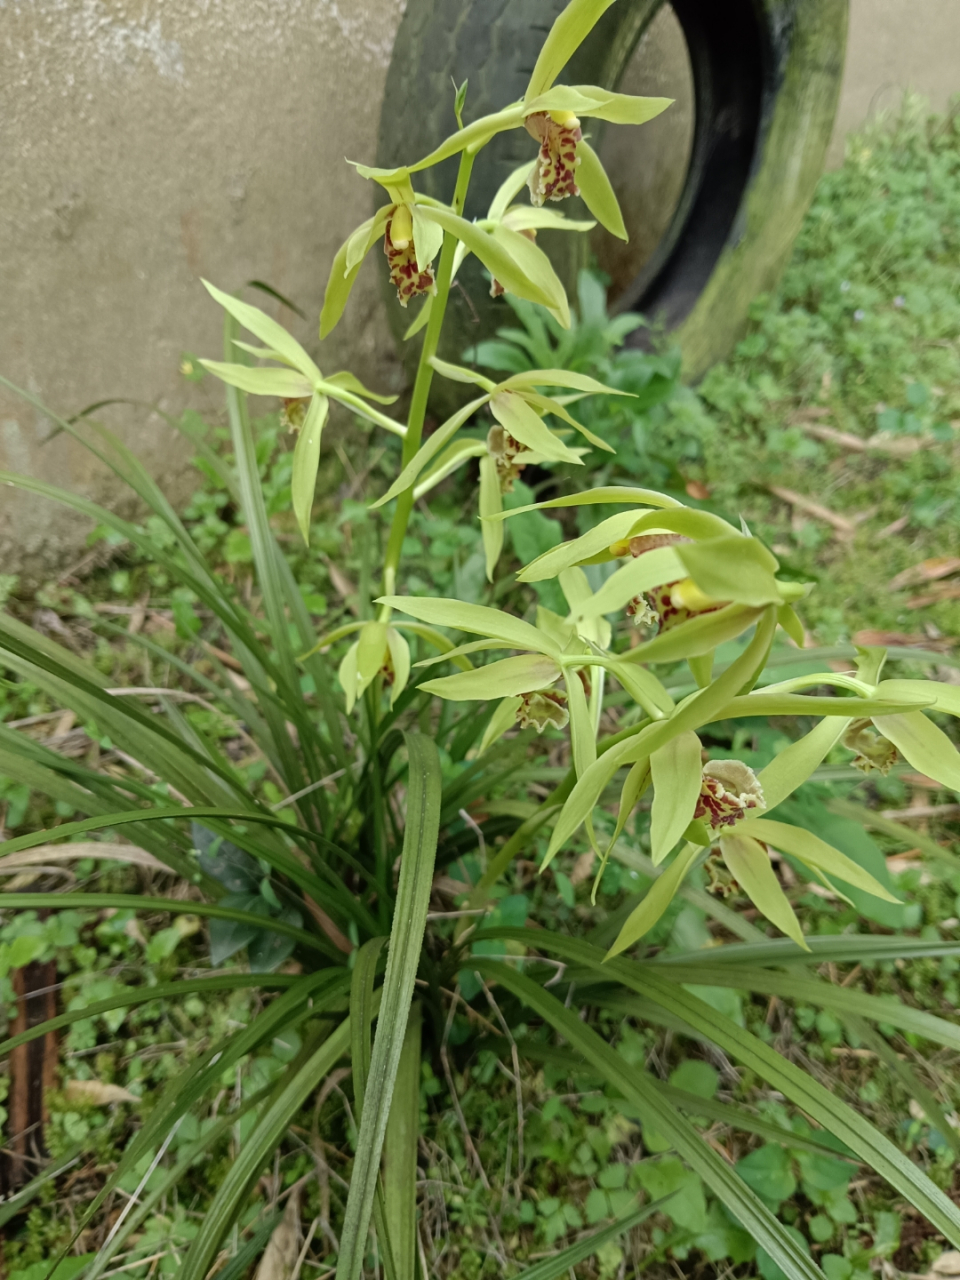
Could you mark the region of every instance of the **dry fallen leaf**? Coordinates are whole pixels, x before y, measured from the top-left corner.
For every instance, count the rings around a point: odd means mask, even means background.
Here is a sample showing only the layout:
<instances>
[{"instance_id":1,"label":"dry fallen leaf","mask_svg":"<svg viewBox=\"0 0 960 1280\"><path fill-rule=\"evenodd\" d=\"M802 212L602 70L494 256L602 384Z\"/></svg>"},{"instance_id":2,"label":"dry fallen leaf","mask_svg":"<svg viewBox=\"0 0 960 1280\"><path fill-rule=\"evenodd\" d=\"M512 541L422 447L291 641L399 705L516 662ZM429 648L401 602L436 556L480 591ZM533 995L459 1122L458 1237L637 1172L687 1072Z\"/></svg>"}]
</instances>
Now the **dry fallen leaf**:
<instances>
[{"instance_id":1,"label":"dry fallen leaf","mask_svg":"<svg viewBox=\"0 0 960 1280\"><path fill-rule=\"evenodd\" d=\"M929 558L899 573L889 583L889 590L897 590L930 582L952 575L960 570L960 558L953 556L942 556Z\"/></svg>"},{"instance_id":2,"label":"dry fallen leaf","mask_svg":"<svg viewBox=\"0 0 960 1280\"><path fill-rule=\"evenodd\" d=\"M292 1280L299 1254L301 1221L300 1210L299 1187L290 1194L283 1217L271 1236L255 1274L255 1280Z\"/></svg>"},{"instance_id":3,"label":"dry fallen leaf","mask_svg":"<svg viewBox=\"0 0 960 1280\"><path fill-rule=\"evenodd\" d=\"M853 521L830 510L814 500L789 489L779 486L769 485L769 491L774 495L793 507L832 525L839 533L845 536L852 536L855 531L855 526Z\"/></svg>"},{"instance_id":4,"label":"dry fallen leaf","mask_svg":"<svg viewBox=\"0 0 960 1280\"><path fill-rule=\"evenodd\" d=\"M84 1102L99 1106L104 1106L122 1102L138 1103L140 1099L128 1090L118 1085L104 1083L97 1080L72 1080L67 1082L64 1088L65 1096L68 1102Z\"/></svg>"},{"instance_id":5,"label":"dry fallen leaf","mask_svg":"<svg viewBox=\"0 0 960 1280\"><path fill-rule=\"evenodd\" d=\"M960 1276L960 1252L954 1251L943 1252L931 1265L930 1270L934 1276Z\"/></svg>"},{"instance_id":6,"label":"dry fallen leaf","mask_svg":"<svg viewBox=\"0 0 960 1280\"><path fill-rule=\"evenodd\" d=\"M875 540L883 539L898 534L908 527L910 520L910 514L905 514L890 523L877 532L874 536Z\"/></svg>"},{"instance_id":7,"label":"dry fallen leaf","mask_svg":"<svg viewBox=\"0 0 960 1280\"><path fill-rule=\"evenodd\" d=\"M852 644L859 646L887 646L920 648L934 651L945 652L953 647L952 642L946 639L933 640L923 635L869 629L856 632L852 637Z\"/></svg>"},{"instance_id":8,"label":"dry fallen leaf","mask_svg":"<svg viewBox=\"0 0 960 1280\"><path fill-rule=\"evenodd\" d=\"M111 842L81 841L63 845L44 845L36 847L29 851L4 855L0 861L0 870L30 866L41 863L65 862L89 858L122 862L167 872L167 867L151 854L134 846Z\"/></svg>"},{"instance_id":9,"label":"dry fallen leaf","mask_svg":"<svg viewBox=\"0 0 960 1280\"><path fill-rule=\"evenodd\" d=\"M592 849L578 856L570 875L570 882L575 886L584 882L592 875L595 857Z\"/></svg>"},{"instance_id":10,"label":"dry fallen leaf","mask_svg":"<svg viewBox=\"0 0 960 1280\"><path fill-rule=\"evenodd\" d=\"M933 584L928 592L911 597L905 602L908 608L922 608L942 601L960 599L960 583L954 582L940 582Z\"/></svg>"}]
</instances>

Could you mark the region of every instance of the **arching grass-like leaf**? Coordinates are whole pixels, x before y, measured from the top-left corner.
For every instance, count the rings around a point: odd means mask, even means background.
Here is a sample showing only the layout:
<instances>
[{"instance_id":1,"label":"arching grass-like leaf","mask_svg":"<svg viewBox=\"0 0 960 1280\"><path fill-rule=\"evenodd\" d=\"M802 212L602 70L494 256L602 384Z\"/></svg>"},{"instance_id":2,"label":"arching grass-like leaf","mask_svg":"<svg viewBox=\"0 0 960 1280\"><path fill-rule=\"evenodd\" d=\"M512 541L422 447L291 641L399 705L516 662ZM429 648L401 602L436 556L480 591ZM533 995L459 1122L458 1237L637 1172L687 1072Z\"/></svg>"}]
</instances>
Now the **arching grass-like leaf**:
<instances>
[{"instance_id":1,"label":"arching grass-like leaf","mask_svg":"<svg viewBox=\"0 0 960 1280\"><path fill-rule=\"evenodd\" d=\"M198 1233L185 1256L179 1274L179 1280L204 1280L224 1238L268 1160L294 1117L322 1080L348 1050L350 1041L350 1022L346 1018L306 1059L298 1069L286 1071L270 1102L227 1171L203 1217Z\"/></svg>"},{"instance_id":2,"label":"arching grass-like leaf","mask_svg":"<svg viewBox=\"0 0 960 1280\"><path fill-rule=\"evenodd\" d=\"M405 737L409 758L405 835L388 958L351 1183L347 1201L337 1272L338 1280L359 1280L393 1091L400 1060L419 960L432 881L439 825L442 784L438 752L431 738L409 733Z\"/></svg>"},{"instance_id":3,"label":"arching grass-like leaf","mask_svg":"<svg viewBox=\"0 0 960 1280\"><path fill-rule=\"evenodd\" d=\"M683 1019L697 1034L703 1035L757 1074L835 1136L909 1200L940 1231L955 1244L960 1244L960 1211L913 1162L879 1132L810 1075L680 985L684 981L703 982L703 969L692 965L697 977L687 976L681 966L660 966L619 959L604 963L603 953L588 944L544 931L537 939L538 949L593 968L606 979L619 982L642 997L646 1005L659 1006L667 1017ZM837 1009L841 1003L851 1011L887 1020L887 1008L893 1013L899 1003L789 974L753 973L719 966L710 972L710 983L721 977L723 984L748 989L759 981L763 988L784 997L811 1001L817 987L823 987L829 1007ZM909 1024L912 1031L923 1025L922 1034L941 1043L960 1044L960 1032L949 1024L901 1004L895 1025ZM511 937L522 931L504 929L487 931L489 936ZM530 946L529 931L522 932L523 941ZM476 957L470 963L480 967ZM655 1130L665 1133L658 1123Z\"/></svg>"},{"instance_id":4,"label":"arching grass-like leaf","mask_svg":"<svg viewBox=\"0 0 960 1280\"><path fill-rule=\"evenodd\" d=\"M239 924L251 926L258 931L267 930L292 938L301 945L337 961L342 960L342 955L322 936L309 933L275 917L261 916L235 908L201 902L149 897L132 894L102 894L80 892L53 895L41 893L9 893L0 895L0 906L16 909L94 909L112 908L120 910L162 910L177 914L192 914L217 919L232 920Z\"/></svg>"},{"instance_id":5,"label":"arching grass-like leaf","mask_svg":"<svg viewBox=\"0 0 960 1280\"><path fill-rule=\"evenodd\" d=\"M566 1009L560 1000L525 975L513 971L510 966L475 956L470 963L484 977L498 982L546 1020L573 1048L577 1049L606 1082L636 1106L645 1123L669 1141L684 1160L777 1263L790 1280L821 1280L822 1273L752 1190L703 1139L699 1132L649 1080L645 1071L629 1067L623 1058L592 1029L581 1021L576 1010Z\"/></svg>"}]
</instances>

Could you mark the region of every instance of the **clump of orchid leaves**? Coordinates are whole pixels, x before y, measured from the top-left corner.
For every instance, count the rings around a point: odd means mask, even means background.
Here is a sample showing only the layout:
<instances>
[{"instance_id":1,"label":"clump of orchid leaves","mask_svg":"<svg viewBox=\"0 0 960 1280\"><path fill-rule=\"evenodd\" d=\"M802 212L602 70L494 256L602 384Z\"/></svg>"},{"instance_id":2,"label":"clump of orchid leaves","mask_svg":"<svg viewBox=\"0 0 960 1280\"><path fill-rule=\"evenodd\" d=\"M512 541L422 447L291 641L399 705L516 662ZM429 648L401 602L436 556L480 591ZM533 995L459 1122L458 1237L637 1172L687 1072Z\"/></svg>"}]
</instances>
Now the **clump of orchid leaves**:
<instances>
[{"instance_id":1,"label":"clump of orchid leaves","mask_svg":"<svg viewBox=\"0 0 960 1280\"><path fill-rule=\"evenodd\" d=\"M885 651L861 648L852 666L770 684L764 676L778 632L804 646L798 612L808 587L779 577L777 560L748 529L644 487L595 488L508 511L503 501L525 466L582 465L591 448L610 448L576 419L580 398L620 393L585 375L547 367L495 381L436 357L455 272L470 253L490 272L490 288L541 306L563 327L571 323L566 291L535 237L540 229L626 233L612 186L585 132L591 120L642 125L670 103L556 81L612 0L571 0L549 31L522 101L465 125L466 85L455 96L456 131L416 165L356 172L382 189L386 202L347 239L335 257L319 323L322 340L340 321L365 256L379 244L401 306L419 305L407 337L424 336L406 420L387 413L396 398L371 392L351 372L324 373L299 342L261 310L207 285L227 313L228 360L203 362L224 383L239 468L233 489L249 523L269 630L227 594L156 487L118 446L116 468L171 531L183 561L113 513L96 513L182 578L223 624L247 678L228 697L288 794L269 807L174 709L164 724L103 685L103 675L14 620L0 616L3 663L75 707L170 786L166 808L144 784L104 777L34 746L18 757L0 726L3 770L93 816L4 843L0 854L123 824L143 847L215 901L103 897L100 906L192 911L222 923L219 963L267 930L299 968L269 977L282 993L241 1031L206 1050L158 1100L89 1212L94 1214L121 1179L149 1170L85 1274L93 1280L177 1178L236 1117L228 1113L147 1187L184 1114L243 1059L280 1031L302 1031L302 1046L274 1083L241 1104L255 1116L183 1260L181 1280L207 1277L289 1127L345 1056L351 1060L357 1139L337 1251L336 1280L356 1280L374 1265L390 1280L419 1275L416 1190L422 1007L444 1022L443 997L465 969L522 1010L515 1025L539 1018L701 1177L748 1236L790 1280L823 1280L809 1253L696 1127L702 1116L796 1146L797 1133L739 1108L666 1088L653 1073L630 1064L579 1011L593 1004L714 1044L775 1088L815 1124L806 1145L870 1165L959 1247L960 1211L920 1168L826 1087L694 993L709 984L794 997L841 1013L882 1053L950 1145L960 1145L934 1099L868 1022L960 1049L953 1024L896 1002L800 974L803 964L956 954L958 944L894 937L807 938L773 868L782 855L840 895L839 883L889 900L889 888L828 842L778 817L777 810L836 751L864 771L887 771L898 761L960 792L960 755L930 713L960 716L960 688L931 681L882 679ZM598 876L649 790L652 887L591 942L548 930L455 928L426 935L437 848L465 801L445 788L431 726L441 722L441 703L494 704L485 722L469 708L456 728L473 772L517 730L569 732L570 771L489 859L465 916L481 912L498 877L549 830L544 868L576 839L590 841ZM271 531L258 486L249 418L239 392L278 397L295 438L292 507L308 540L322 437L332 401L403 441L398 475L374 506L393 507L377 615L324 634L302 658L323 714L305 707L290 630L310 649L310 621ZM614 513L524 565L521 582L558 581L567 613L539 607L527 618L482 605L404 593L402 550L413 503L470 460L479 460L478 512L489 580L499 571L506 521L529 509L608 506ZM677 956L653 956L644 940L701 863L721 888L734 881L781 937L772 938L730 911L715 916L743 940ZM738 759L711 759L703 746L716 722L771 716L812 725L758 772ZM508 128L530 134L530 159L507 179L482 220L462 217L476 154ZM529 1275L553 1280L656 1210L648 1204L536 1264ZM108 1006L256 984L262 975L234 971L124 994ZM471 387L463 405L424 440L424 419L435 376ZM416 191L418 173L459 156L455 190L448 205ZM614 831L601 838L596 817L619 779ZM343 710L332 703L333 675L322 655L347 641L338 670ZM592 219L567 220L557 204L579 194ZM611 733L605 710L612 690L630 702ZM7 905L50 906L50 895L10 894ZM481 411L492 420L485 440L465 432ZM681 697L672 674L687 664L692 690ZM41 1023L4 1043L7 1049L46 1032ZM498 958L473 943L502 941L513 950ZM17 480L36 493L70 500L48 485ZM57 1025L105 1010L96 1006L62 1015ZM354 837L365 822L373 833L369 847Z\"/></svg>"}]
</instances>

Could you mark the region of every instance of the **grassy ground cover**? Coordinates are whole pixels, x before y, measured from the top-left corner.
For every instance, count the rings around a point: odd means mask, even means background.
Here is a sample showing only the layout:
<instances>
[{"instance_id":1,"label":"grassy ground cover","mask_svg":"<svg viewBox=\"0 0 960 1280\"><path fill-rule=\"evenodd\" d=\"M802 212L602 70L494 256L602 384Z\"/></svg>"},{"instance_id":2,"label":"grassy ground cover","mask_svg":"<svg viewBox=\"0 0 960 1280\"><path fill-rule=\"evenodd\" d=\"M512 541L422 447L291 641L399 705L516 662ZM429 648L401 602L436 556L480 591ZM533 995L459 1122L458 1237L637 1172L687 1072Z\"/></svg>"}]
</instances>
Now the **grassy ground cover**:
<instances>
[{"instance_id":1,"label":"grassy ground cover","mask_svg":"<svg viewBox=\"0 0 960 1280\"><path fill-rule=\"evenodd\" d=\"M777 297L756 302L754 330L696 392L679 387L674 355L619 352L626 324L609 324L596 289L583 282L580 325L560 357L640 393L634 406L594 410L590 426L618 443L618 475L688 494L726 514L741 514L797 577L817 583L801 612L811 636L828 645L867 629L941 648L949 672L960 609L960 515L954 440L960 406L960 124L909 105L895 125L853 139L845 166L824 178ZM528 1029L525 1044L540 1044L541 1071L521 1073L494 996L464 978L434 1061L423 1063L422 1248L428 1275L473 1277L508 1274L509 1260L544 1256L645 1194L652 1200L674 1193L661 1212L580 1266L578 1275L600 1280L636 1272L780 1276L655 1133L641 1127L580 1063ZM702 1098L710 1140L794 1229L831 1280L861 1280L884 1264L922 1273L944 1247L931 1232L747 1072L674 1030L643 1030L584 1005L629 1061L654 1062L664 1083ZM215 999L158 1000L133 1012L79 1021L60 1039L60 1086L51 1094L47 1149L70 1165L5 1226L5 1267L18 1280L35 1280L150 1108L152 1090L181 1071L225 1027L246 1024L256 998L241 991ZM182 690L184 715L223 742L268 801L279 800L268 773L235 725L163 657L185 658L202 675L224 660L211 619L163 570L98 532L88 564L33 591L9 579L0 582L12 612L95 659L115 685ZM945 1187L955 1191L952 1119L960 1102L956 1057L910 1032L872 1038L834 1011L714 986L707 997L858 1107ZM64 1011L107 998L133 970L158 983L191 974L207 962L207 940L199 918L81 910L49 916L7 914L0 930L0 985L9 1002L12 972L30 961L55 962ZM327 469L309 558L298 550L288 504L289 458L277 420L259 424L260 463L272 519L289 547L307 607L323 630L360 609L377 566L382 529L361 500L365 475L378 476L379 458L344 443ZM840 767L805 791L804 804L858 803L899 812L915 842L879 830L867 856L882 858L904 903L895 919L875 912L867 928L901 927L934 939L958 929L960 876L934 859L956 836L956 800L901 772L867 785ZM223 1126L216 1101L207 1114L180 1127L156 1169L147 1160L77 1248L95 1250L132 1198L156 1194L130 1252L110 1264L133 1278L171 1274L244 1135L244 1120ZM356 1136L350 1082L334 1075L260 1185L234 1236L236 1250L272 1229L292 1197L313 1237L303 1257L304 1276L328 1275ZM534 858L519 861L499 891L493 922L601 931L625 895L645 883L646 816L641 815L590 904L591 857L574 848L541 878ZM409 536L424 584L466 600L489 599L475 524L462 518L469 485L455 479L414 516ZM242 592L252 592L250 541L217 477L217 435L190 419L205 479L186 513L205 550ZM73 722L29 685L0 683L0 715L23 732L107 770L128 764L95 725ZM955 960L917 960L905 968L878 961L865 966L872 991L951 1018L960 992ZM735 885L700 882L663 919L651 941L663 948L706 942L724 928L703 909L705 888L742 907ZM100 890L149 893L169 875L88 857L43 874ZM270 1046L223 1075L221 1098L253 1098L300 1047L280 1032ZM830 895L797 890L795 900L809 934L831 936L855 924L859 910ZM9 836L51 821L27 788L0 778L0 824ZM515 520L511 535L525 555L558 540L556 522L534 514ZM943 1134L912 1098L904 1068L918 1072L948 1118ZM711 745L761 760L770 745L757 725ZM524 346L510 337L473 355L479 364L523 360ZM516 487L514 503L570 477L541 472ZM163 1176L206 1141L208 1156L164 1189ZM754 1129L734 1129L716 1104L746 1107ZM497 598L522 611L533 599L507 584ZM558 738L538 767L558 770L565 762ZM769 1138L772 1124L795 1133L795 1147ZM484 1036L469 1054L461 1049L471 1028ZM522 804L507 784L492 802ZM859 965L833 966L841 985ZM461 902L452 876L444 906Z\"/></svg>"}]
</instances>

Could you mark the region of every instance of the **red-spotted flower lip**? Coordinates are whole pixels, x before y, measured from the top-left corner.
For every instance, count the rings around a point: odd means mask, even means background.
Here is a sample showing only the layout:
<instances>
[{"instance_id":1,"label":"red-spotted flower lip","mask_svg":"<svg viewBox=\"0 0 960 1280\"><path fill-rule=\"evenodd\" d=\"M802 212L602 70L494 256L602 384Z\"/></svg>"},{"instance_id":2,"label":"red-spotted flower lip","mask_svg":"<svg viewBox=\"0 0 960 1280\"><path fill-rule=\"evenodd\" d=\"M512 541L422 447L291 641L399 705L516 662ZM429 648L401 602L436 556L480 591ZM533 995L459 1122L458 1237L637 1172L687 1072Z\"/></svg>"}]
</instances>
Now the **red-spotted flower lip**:
<instances>
[{"instance_id":1,"label":"red-spotted flower lip","mask_svg":"<svg viewBox=\"0 0 960 1280\"><path fill-rule=\"evenodd\" d=\"M384 240L384 251L387 257L391 281L397 290L398 301L404 308L412 298L422 294L437 292L433 268L428 264L422 271L418 266L410 213L405 205L397 205L387 223Z\"/></svg>"},{"instance_id":2,"label":"red-spotted flower lip","mask_svg":"<svg viewBox=\"0 0 960 1280\"><path fill-rule=\"evenodd\" d=\"M580 194L575 178L576 169L580 162L576 148L582 139L579 119L571 112L552 112L542 111L528 115L524 122L526 129L541 145L536 165L530 173L529 184L532 205L540 208L547 200L556 201Z\"/></svg>"},{"instance_id":3,"label":"red-spotted flower lip","mask_svg":"<svg viewBox=\"0 0 960 1280\"><path fill-rule=\"evenodd\" d=\"M695 819L706 819L711 827L731 826L742 820L748 810L766 808L762 787L754 771L741 761L733 760L717 760L708 762L704 767L701 791L695 813Z\"/></svg>"}]
</instances>

